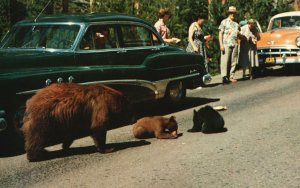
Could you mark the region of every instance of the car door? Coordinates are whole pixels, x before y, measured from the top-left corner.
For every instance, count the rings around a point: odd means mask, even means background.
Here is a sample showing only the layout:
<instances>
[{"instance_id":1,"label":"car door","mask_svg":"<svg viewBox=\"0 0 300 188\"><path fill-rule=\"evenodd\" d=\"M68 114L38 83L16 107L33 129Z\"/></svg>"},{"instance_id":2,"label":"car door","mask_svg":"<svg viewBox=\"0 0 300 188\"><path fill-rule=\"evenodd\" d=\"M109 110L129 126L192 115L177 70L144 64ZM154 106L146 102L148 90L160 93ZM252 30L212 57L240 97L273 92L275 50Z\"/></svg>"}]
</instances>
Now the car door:
<instances>
[{"instance_id":1,"label":"car door","mask_svg":"<svg viewBox=\"0 0 300 188\"><path fill-rule=\"evenodd\" d=\"M136 79L152 80L153 75L142 65L144 61L149 55L161 52L163 50L164 46L163 42L157 36L151 29L146 26L139 24L132 23L130 24L120 24L118 29L120 37L120 46L122 54L123 54L122 59L123 63L131 67L127 70L131 72L131 76Z\"/></svg>"},{"instance_id":2,"label":"car door","mask_svg":"<svg viewBox=\"0 0 300 188\"><path fill-rule=\"evenodd\" d=\"M147 67L145 67L143 63L145 59L151 54L160 52L160 51L163 46L163 44L159 38L151 30L149 27L142 24L130 22L120 22L117 27L119 47L116 53L117 53L116 57L120 67L122 71L121 73L123 76L123 83L118 84L114 84L113 86L127 94L134 102L143 101L156 98L156 94L154 90L155 87L151 80L154 76ZM153 34L157 37L155 42L153 38Z\"/></svg>"},{"instance_id":3,"label":"car door","mask_svg":"<svg viewBox=\"0 0 300 188\"><path fill-rule=\"evenodd\" d=\"M119 47L116 31L116 24L108 24L102 23L100 24L93 24L88 27L79 45L78 50L76 53L76 62L78 66L85 70L89 72L88 74L80 77L80 83L89 82L93 82L106 80L110 80L123 79L125 74L121 74L121 70L120 67L123 63L122 58L118 57L123 55L120 53L121 49Z\"/></svg>"}]
</instances>

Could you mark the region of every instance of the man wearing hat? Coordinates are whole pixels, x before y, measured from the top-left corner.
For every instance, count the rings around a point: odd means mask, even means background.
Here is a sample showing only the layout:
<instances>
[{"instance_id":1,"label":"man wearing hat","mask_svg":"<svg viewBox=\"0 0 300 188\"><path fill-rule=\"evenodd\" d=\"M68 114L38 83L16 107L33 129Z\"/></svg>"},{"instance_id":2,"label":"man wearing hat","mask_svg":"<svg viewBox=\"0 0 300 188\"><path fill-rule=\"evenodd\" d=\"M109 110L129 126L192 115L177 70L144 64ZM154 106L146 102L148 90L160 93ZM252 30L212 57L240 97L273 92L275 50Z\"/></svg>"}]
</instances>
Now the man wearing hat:
<instances>
[{"instance_id":1,"label":"man wearing hat","mask_svg":"<svg viewBox=\"0 0 300 188\"><path fill-rule=\"evenodd\" d=\"M239 27L238 23L234 21L237 11L236 12L236 7L232 6L230 6L228 10L228 17L222 21L219 27L219 42L221 53L221 73L223 84L238 82L234 78L234 73L236 66L237 62L238 50L238 43Z\"/></svg>"}]
</instances>

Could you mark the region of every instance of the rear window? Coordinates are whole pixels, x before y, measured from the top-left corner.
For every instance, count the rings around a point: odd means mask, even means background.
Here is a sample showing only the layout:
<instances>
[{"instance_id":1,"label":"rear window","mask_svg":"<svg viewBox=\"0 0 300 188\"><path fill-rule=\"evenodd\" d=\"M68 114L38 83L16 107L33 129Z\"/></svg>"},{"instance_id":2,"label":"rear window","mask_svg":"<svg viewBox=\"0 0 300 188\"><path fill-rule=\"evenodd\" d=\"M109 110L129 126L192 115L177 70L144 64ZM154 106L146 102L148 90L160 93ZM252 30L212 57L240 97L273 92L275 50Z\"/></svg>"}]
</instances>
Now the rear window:
<instances>
[{"instance_id":1,"label":"rear window","mask_svg":"<svg viewBox=\"0 0 300 188\"><path fill-rule=\"evenodd\" d=\"M150 31L150 30L141 26L131 25L122 25L121 27L122 37L123 35L122 47L135 47L152 46L153 44L152 39L152 35Z\"/></svg>"}]
</instances>

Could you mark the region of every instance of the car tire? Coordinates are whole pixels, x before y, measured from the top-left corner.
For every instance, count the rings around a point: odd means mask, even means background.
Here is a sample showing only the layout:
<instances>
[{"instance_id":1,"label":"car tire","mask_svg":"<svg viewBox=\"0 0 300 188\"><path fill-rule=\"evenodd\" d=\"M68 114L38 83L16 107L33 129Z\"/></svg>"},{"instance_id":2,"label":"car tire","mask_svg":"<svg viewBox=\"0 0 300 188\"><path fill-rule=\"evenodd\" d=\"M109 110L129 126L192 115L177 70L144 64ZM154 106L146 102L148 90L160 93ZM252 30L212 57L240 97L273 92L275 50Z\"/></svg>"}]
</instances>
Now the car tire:
<instances>
[{"instance_id":1,"label":"car tire","mask_svg":"<svg viewBox=\"0 0 300 188\"><path fill-rule=\"evenodd\" d=\"M253 68L252 72L255 78L259 77L263 77L267 76L269 71L267 67L261 66L259 67Z\"/></svg>"},{"instance_id":2,"label":"car tire","mask_svg":"<svg viewBox=\"0 0 300 188\"><path fill-rule=\"evenodd\" d=\"M24 138L22 130L23 123L23 117L25 110L25 106L21 106L16 109L15 109L13 114L9 117L7 117L8 123L10 126L6 127L8 128L2 132L1 131L0 144L0 150L3 154L0 154L0 158L2 156L6 157L11 156L22 154L25 152L24 149Z\"/></svg>"},{"instance_id":3,"label":"car tire","mask_svg":"<svg viewBox=\"0 0 300 188\"><path fill-rule=\"evenodd\" d=\"M183 100L186 96L186 89L184 85L183 81L174 81L169 83L166 89L165 97L166 101L167 101L171 103L178 103Z\"/></svg>"},{"instance_id":4,"label":"car tire","mask_svg":"<svg viewBox=\"0 0 300 188\"><path fill-rule=\"evenodd\" d=\"M16 109L14 114L13 118L12 122L13 121L14 132L16 132L18 136L22 137L23 135L22 130L23 122L23 118L25 113L26 107L22 105L20 106Z\"/></svg>"}]
</instances>

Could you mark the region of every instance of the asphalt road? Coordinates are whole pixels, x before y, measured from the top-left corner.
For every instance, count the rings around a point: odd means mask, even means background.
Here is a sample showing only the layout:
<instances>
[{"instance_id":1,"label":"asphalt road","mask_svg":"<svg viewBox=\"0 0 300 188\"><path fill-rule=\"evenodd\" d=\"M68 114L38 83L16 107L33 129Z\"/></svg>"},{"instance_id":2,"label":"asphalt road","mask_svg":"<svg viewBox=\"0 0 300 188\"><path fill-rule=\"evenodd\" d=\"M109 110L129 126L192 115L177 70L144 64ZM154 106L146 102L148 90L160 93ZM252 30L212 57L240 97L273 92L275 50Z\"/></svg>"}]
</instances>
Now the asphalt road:
<instances>
[{"instance_id":1,"label":"asphalt road","mask_svg":"<svg viewBox=\"0 0 300 188\"><path fill-rule=\"evenodd\" d=\"M300 187L300 73L287 74L280 69L269 73L266 77L243 81L233 84L221 86L217 77L214 83L205 88L188 91L188 97L185 103L176 107L171 107L159 105L142 105L140 111L145 115L161 114L168 117L174 114L179 124L179 132L184 134L176 140L165 140L149 139L141 141L132 136L132 125L108 131L108 143L113 145L119 150L113 153L105 154L97 153L93 145L92 139L88 137L77 140L72 144L70 154L64 154L60 151L61 145L48 147L54 157L50 160L34 163L27 162L25 154L4 157L0 157L0 187L107 187L111 188L126 187L148 188L169 187L279 187ZM205 105L217 106L226 105L228 110L221 112L225 120L225 125L229 130L224 133L213 134L191 133L186 132L192 125L193 110Z\"/></svg>"}]
</instances>

